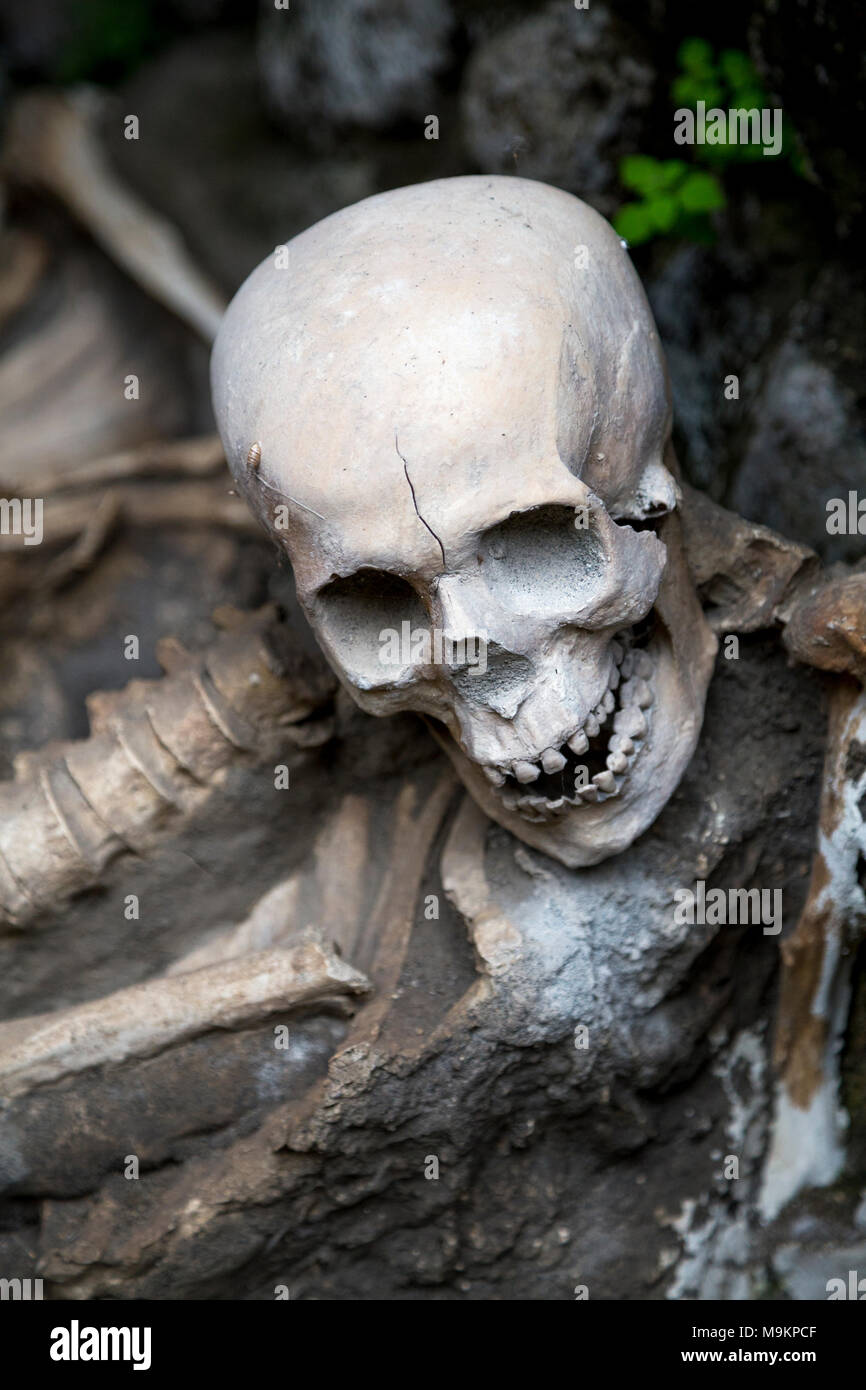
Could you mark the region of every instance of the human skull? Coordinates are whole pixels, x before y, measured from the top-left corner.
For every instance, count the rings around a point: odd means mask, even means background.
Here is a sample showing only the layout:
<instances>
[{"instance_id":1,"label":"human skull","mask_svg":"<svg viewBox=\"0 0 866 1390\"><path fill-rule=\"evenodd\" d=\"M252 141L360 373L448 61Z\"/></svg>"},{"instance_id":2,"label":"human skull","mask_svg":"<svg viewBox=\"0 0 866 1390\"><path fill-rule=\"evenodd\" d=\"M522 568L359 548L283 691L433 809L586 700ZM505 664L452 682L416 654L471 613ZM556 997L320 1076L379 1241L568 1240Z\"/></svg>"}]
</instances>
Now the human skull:
<instances>
[{"instance_id":1,"label":"human skull","mask_svg":"<svg viewBox=\"0 0 866 1390\"><path fill-rule=\"evenodd\" d=\"M426 715L472 796L497 823L569 866L586 866L624 849L652 822L677 785L696 745L715 648L689 576L680 533L667 373L652 317L624 245L600 216L571 195L534 181L473 175L416 185L371 197L320 222L266 259L238 290L220 330L211 364L215 409L227 457L241 491L291 560L300 600L327 658L360 707L378 716L408 710Z\"/></svg>"}]
</instances>

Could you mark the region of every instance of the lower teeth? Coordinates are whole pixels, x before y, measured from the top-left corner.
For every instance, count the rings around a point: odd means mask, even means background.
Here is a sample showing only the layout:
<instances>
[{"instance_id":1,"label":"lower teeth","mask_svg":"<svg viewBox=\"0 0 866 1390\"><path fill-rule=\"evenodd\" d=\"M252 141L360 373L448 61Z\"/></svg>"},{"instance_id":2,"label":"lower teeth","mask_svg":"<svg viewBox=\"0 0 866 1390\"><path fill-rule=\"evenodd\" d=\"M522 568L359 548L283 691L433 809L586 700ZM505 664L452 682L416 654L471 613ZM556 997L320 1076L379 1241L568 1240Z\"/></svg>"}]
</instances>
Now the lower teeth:
<instances>
[{"instance_id":1,"label":"lower teeth","mask_svg":"<svg viewBox=\"0 0 866 1390\"><path fill-rule=\"evenodd\" d=\"M644 713L653 699L648 683L653 670L651 658L644 650L625 650L621 663L614 666L610 685L598 706L560 749L546 750L548 766L562 758L560 769L548 771L543 767L545 755L541 756L542 769L538 778L531 783L532 795L525 783L521 786L509 773L500 792L507 807L534 822L542 822L550 815L564 812L566 808L597 803L619 795L633 757L639 750L647 725ZM576 780L581 766L586 780L579 785ZM605 747L592 746L602 733ZM488 769L488 777L496 785L501 774L492 777ZM592 774L589 764L596 762L597 770ZM547 794L541 791L544 783L548 783Z\"/></svg>"}]
</instances>

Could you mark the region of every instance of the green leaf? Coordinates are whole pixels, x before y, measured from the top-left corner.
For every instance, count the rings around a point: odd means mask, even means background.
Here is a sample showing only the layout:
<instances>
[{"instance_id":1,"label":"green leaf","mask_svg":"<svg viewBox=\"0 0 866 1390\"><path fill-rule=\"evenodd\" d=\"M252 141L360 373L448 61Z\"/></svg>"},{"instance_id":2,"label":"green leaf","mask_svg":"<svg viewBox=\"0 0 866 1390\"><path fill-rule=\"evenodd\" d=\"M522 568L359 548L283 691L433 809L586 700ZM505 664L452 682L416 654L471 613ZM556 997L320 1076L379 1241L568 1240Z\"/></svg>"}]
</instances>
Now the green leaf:
<instances>
[{"instance_id":1,"label":"green leaf","mask_svg":"<svg viewBox=\"0 0 866 1390\"><path fill-rule=\"evenodd\" d=\"M620 161L619 170L620 179L625 187L644 194L652 193L660 186L663 177L662 166L659 161L649 156L639 154L626 156Z\"/></svg>"},{"instance_id":2,"label":"green leaf","mask_svg":"<svg viewBox=\"0 0 866 1390\"><path fill-rule=\"evenodd\" d=\"M726 200L721 183L714 174L703 171L695 171L689 175L679 191L679 200L684 210L690 213L710 212L725 206Z\"/></svg>"},{"instance_id":3,"label":"green leaf","mask_svg":"<svg viewBox=\"0 0 866 1390\"><path fill-rule=\"evenodd\" d=\"M760 86L760 80L752 62L746 53L735 49L728 49L721 53L719 59L719 67L724 77L735 92L745 88Z\"/></svg>"},{"instance_id":4,"label":"green leaf","mask_svg":"<svg viewBox=\"0 0 866 1390\"><path fill-rule=\"evenodd\" d=\"M685 72L700 76L710 76L714 74L715 70L712 47L708 41L698 38L690 38L683 41L677 52L677 63Z\"/></svg>"},{"instance_id":5,"label":"green leaf","mask_svg":"<svg viewBox=\"0 0 866 1390\"><path fill-rule=\"evenodd\" d=\"M653 224L646 204L632 202L625 204L618 210L613 219L613 225L618 234L631 245L639 245L650 239L653 234Z\"/></svg>"},{"instance_id":6,"label":"green leaf","mask_svg":"<svg viewBox=\"0 0 866 1390\"><path fill-rule=\"evenodd\" d=\"M672 96L675 101L683 105L695 107L699 100L703 100L708 108L721 105L723 98L723 90L720 84L711 77L696 77L692 75L685 75L676 79L673 83L671 89Z\"/></svg>"},{"instance_id":7,"label":"green leaf","mask_svg":"<svg viewBox=\"0 0 866 1390\"><path fill-rule=\"evenodd\" d=\"M751 87L739 90L732 96L730 104L733 109L761 110L767 106L766 94L759 88Z\"/></svg>"},{"instance_id":8,"label":"green leaf","mask_svg":"<svg viewBox=\"0 0 866 1390\"><path fill-rule=\"evenodd\" d=\"M682 180L689 168L685 161L673 159L662 162L660 166L660 174L659 187L668 190L673 190Z\"/></svg>"},{"instance_id":9,"label":"green leaf","mask_svg":"<svg viewBox=\"0 0 866 1390\"><path fill-rule=\"evenodd\" d=\"M663 233L670 232L676 223L679 213L679 201L671 194L661 193L650 199L645 205L647 214L656 230Z\"/></svg>"}]
</instances>

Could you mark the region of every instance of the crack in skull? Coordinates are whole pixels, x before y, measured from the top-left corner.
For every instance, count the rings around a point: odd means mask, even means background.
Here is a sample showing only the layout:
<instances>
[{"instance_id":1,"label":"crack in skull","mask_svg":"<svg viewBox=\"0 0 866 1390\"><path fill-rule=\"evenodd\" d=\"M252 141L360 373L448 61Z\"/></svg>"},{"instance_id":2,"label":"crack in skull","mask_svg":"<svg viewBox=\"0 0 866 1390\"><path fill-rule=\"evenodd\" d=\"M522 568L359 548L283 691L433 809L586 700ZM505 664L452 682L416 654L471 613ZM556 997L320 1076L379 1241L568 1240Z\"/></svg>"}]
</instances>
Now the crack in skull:
<instances>
[{"instance_id":1,"label":"crack in skull","mask_svg":"<svg viewBox=\"0 0 866 1390\"><path fill-rule=\"evenodd\" d=\"M332 215L291 241L291 276L267 259L245 282L226 313L213 353L215 415L237 486L292 562L299 600L326 657L356 702L374 716L413 711L426 719L473 797L488 815L521 839L575 868L623 851L652 822L674 790L695 748L716 647L688 571L680 530L667 375L655 325L627 252L605 219L569 194L520 177L468 176L388 191ZM384 640L407 629L411 650L383 660ZM444 640L461 648L462 658L430 656ZM484 662L473 667L465 653L484 642Z\"/></svg>"}]
</instances>

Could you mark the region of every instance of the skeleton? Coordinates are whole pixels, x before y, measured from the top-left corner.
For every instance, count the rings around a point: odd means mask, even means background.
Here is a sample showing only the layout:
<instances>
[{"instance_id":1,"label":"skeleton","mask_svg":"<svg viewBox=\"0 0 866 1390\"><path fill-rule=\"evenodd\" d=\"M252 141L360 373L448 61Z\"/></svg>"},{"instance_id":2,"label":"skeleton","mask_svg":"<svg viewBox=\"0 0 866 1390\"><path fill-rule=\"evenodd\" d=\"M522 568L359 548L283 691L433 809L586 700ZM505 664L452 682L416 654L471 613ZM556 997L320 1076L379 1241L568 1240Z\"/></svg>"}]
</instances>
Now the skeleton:
<instances>
[{"instance_id":1,"label":"skeleton","mask_svg":"<svg viewBox=\"0 0 866 1390\"><path fill-rule=\"evenodd\" d=\"M667 375L652 318L626 251L606 221L570 195L521 179L466 177L389 192L334 215L291 242L287 268L270 257L249 278L227 312L212 358L214 399L227 457L239 485L291 559L301 601L330 664L362 708L378 716L411 709L427 716L473 798L494 820L570 867L593 864L628 847L665 806L695 748L716 645L690 582L680 533ZM462 660L382 662L382 636L407 624L411 633L442 633ZM484 671L465 657L485 645Z\"/></svg>"},{"instance_id":2,"label":"skeleton","mask_svg":"<svg viewBox=\"0 0 866 1390\"><path fill-rule=\"evenodd\" d=\"M265 262L243 288L226 318L214 358L215 398L227 456L243 493L290 558L307 615L334 670L361 708L378 715L415 710L429 720L477 806L465 801L443 849L442 884L463 918L477 951L478 977L435 1029L414 1046L383 1041L412 934L412 905L451 791L446 778L415 814L415 787L404 787L391 867L375 896L367 926L347 944L363 976L332 957L315 933L306 943L293 919L304 888L297 875L271 891L238 928L226 931L174 963L166 976L90 1005L4 1024L0 1060L21 1115L45 1099L46 1078L87 1076L108 1063L134 1065L196 1034L318 999L375 991L305 1106L281 1106L259 1133L207 1157L196 1175L206 1200L191 1200L185 1172L165 1175L154 1218L117 1212L107 1184L63 1227L64 1213L48 1209L40 1270L79 1295L146 1289L151 1266L171 1272L194 1241L215 1239L233 1218L237 1173L245 1173L244 1223L306 1219L321 1169L378 1156L376 1096L389 1085L389 1071L399 1067L403 1095L424 1097L421 1079L442 1048L461 1059L480 1027L507 1069L529 1040L554 1045L578 1014L568 991L544 993L559 972L592 996L549 930L548 887L581 913L581 885L594 865L628 848L656 818L682 776L698 737L717 633L787 624L786 642L798 659L862 679L863 576L817 584L810 554L680 488L671 443L666 373L648 309L624 250L604 221L568 195L523 180L461 179L388 194L327 220L290 244L288 262ZM109 856L92 850L52 794L71 766L96 768L109 749L125 779L134 775L116 734L161 696L143 689L99 708L90 745L23 760L12 789L23 878L31 859L56 871L48 888L55 899L106 878ZM270 761L280 740L315 744L328 736L328 708L305 726L317 693L275 684L255 738L228 737L224 717L202 724L201 676L225 655L171 659L163 693L182 746L189 730L216 767L253 754ZM820 1082L830 1027L808 1028L817 1013L823 879L802 921L807 928L785 962L789 1006L780 1026L783 1103L805 1115ZM522 852L537 900L516 903L484 863L488 818L552 857L556 874ZM442 630L464 655L478 638L486 643L486 665L409 660L397 672L380 661L382 632ZM862 697L849 681L844 726L826 761L829 786L866 720ZM840 880L832 926L834 952L860 920L862 892ZM323 878L346 852L356 811L348 803L334 817L335 833L322 837ZM258 627L273 619L252 620L253 645L237 652L229 707L247 713L246 660L260 661ZM166 809L149 793L133 805L135 835L155 844ZM37 892L0 904L21 925L43 905ZM323 884L322 923L330 940L337 906L333 885ZM475 1111L478 1093L454 1081L465 1128ZM353 855L356 900L361 905L366 840ZM192 816L210 790L210 774L180 808ZM338 916L346 919L349 876L341 861ZM850 818L842 823L844 856L856 858ZM605 1078L603 1056L591 1066L586 1085ZM839 838L829 811L824 834Z\"/></svg>"}]
</instances>

